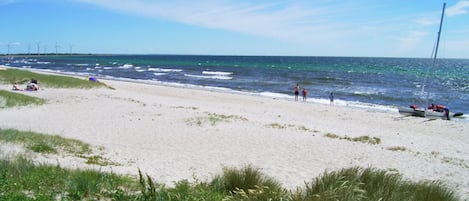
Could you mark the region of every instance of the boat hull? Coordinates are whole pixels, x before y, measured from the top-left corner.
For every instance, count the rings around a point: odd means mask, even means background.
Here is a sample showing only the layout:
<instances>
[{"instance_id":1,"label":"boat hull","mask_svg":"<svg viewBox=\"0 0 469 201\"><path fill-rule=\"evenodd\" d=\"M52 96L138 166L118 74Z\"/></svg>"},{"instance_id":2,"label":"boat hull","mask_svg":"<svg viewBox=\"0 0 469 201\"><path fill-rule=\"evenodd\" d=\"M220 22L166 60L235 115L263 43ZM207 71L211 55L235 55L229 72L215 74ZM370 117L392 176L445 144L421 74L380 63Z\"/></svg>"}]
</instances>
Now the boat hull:
<instances>
[{"instance_id":1,"label":"boat hull","mask_svg":"<svg viewBox=\"0 0 469 201\"><path fill-rule=\"evenodd\" d=\"M435 119L446 119L444 112L433 111L431 110L415 109L408 107L399 107L398 109L400 114L407 116L426 117L426 118ZM449 115L450 118L455 117L462 117L463 115L463 113L459 113L450 112Z\"/></svg>"}]
</instances>

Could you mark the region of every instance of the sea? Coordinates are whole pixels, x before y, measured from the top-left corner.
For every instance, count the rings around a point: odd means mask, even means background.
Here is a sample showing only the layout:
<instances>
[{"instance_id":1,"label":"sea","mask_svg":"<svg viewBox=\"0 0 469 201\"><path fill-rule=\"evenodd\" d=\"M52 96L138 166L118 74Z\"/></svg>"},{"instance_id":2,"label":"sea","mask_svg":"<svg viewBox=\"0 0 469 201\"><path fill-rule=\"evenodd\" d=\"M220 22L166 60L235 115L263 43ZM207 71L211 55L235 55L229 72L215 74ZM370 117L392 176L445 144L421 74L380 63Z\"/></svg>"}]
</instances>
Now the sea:
<instances>
[{"instance_id":1,"label":"sea","mask_svg":"<svg viewBox=\"0 0 469 201\"><path fill-rule=\"evenodd\" d=\"M236 93L280 99L294 100L294 86L297 84L308 91L308 102L329 104L329 94L334 93L334 104L339 105L388 112L397 112L397 107L414 104L424 106L431 103L447 105L451 111L469 114L469 59L438 59L434 66L431 58L325 57L275 56L216 56L192 55L56 55L46 56L24 56L4 57L0 58L0 64L12 67L30 69L82 76L94 76L100 79L111 79L192 88L199 88L230 93Z\"/></svg>"}]
</instances>

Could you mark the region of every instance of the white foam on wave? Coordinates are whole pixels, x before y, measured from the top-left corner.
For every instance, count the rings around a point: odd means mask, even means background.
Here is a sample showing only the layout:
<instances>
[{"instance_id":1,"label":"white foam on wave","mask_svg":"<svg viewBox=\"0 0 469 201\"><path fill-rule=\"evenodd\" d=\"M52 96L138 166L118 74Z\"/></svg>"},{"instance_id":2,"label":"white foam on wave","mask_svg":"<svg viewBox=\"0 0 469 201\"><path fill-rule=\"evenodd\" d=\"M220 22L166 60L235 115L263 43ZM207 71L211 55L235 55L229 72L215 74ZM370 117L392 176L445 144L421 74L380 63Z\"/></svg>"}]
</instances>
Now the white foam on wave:
<instances>
[{"instance_id":1,"label":"white foam on wave","mask_svg":"<svg viewBox=\"0 0 469 201\"><path fill-rule=\"evenodd\" d=\"M228 76L212 75L207 76L203 75L196 75L188 74L184 74L184 76L189 77L204 79L215 79L226 80L230 80L233 78Z\"/></svg>"},{"instance_id":2,"label":"white foam on wave","mask_svg":"<svg viewBox=\"0 0 469 201\"><path fill-rule=\"evenodd\" d=\"M214 71L203 71L202 74L213 75L217 75L226 76L231 75L234 73L230 72Z\"/></svg>"},{"instance_id":3,"label":"white foam on wave","mask_svg":"<svg viewBox=\"0 0 469 201\"><path fill-rule=\"evenodd\" d=\"M108 70L112 69L112 67L103 67L104 70Z\"/></svg>"},{"instance_id":4,"label":"white foam on wave","mask_svg":"<svg viewBox=\"0 0 469 201\"><path fill-rule=\"evenodd\" d=\"M133 65L131 64L124 64L124 65L117 67L123 69L128 69L133 67Z\"/></svg>"},{"instance_id":5,"label":"white foam on wave","mask_svg":"<svg viewBox=\"0 0 469 201\"><path fill-rule=\"evenodd\" d=\"M377 95L384 94L386 92L385 89L378 88L366 87L357 87L354 91L353 89L353 94L360 95Z\"/></svg>"},{"instance_id":6,"label":"white foam on wave","mask_svg":"<svg viewBox=\"0 0 469 201\"><path fill-rule=\"evenodd\" d=\"M165 75L168 73L152 73L156 76L160 76Z\"/></svg>"},{"instance_id":7,"label":"white foam on wave","mask_svg":"<svg viewBox=\"0 0 469 201\"><path fill-rule=\"evenodd\" d=\"M40 61L36 62L36 64L50 64L52 62L38 62Z\"/></svg>"},{"instance_id":8,"label":"white foam on wave","mask_svg":"<svg viewBox=\"0 0 469 201\"><path fill-rule=\"evenodd\" d=\"M181 72L184 70L180 69L173 69L157 68L148 68L148 71L164 72Z\"/></svg>"}]
</instances>

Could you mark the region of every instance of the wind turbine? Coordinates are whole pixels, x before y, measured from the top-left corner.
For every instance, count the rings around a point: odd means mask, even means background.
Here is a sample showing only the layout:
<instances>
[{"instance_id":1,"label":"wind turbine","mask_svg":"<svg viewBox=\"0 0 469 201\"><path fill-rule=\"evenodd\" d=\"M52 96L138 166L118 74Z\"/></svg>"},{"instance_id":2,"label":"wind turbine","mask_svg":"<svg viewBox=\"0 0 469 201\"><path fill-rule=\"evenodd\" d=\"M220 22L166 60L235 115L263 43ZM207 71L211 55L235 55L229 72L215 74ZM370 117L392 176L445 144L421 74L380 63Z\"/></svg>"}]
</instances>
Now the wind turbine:
<instances>
[{"instance_id":1,"label":"wind turbine","mask_svg":"<svg viewBox=\"0 0 469 201\"><path fill-rule=\"evenodd\" d=\"M56 55L58 55L58 48L60 47L56 41L55 45Z\"/></svg>"},{"instance_id":2,"label":"wind turbine","mask_svg":"<svg viewBox=\"0 0 469 201\"><path fill-rule=\"evenodd\" d=\"M37 48L37 55L40 55L40 46L41 42L36 42Z\"/></svg>"}]
</instances>

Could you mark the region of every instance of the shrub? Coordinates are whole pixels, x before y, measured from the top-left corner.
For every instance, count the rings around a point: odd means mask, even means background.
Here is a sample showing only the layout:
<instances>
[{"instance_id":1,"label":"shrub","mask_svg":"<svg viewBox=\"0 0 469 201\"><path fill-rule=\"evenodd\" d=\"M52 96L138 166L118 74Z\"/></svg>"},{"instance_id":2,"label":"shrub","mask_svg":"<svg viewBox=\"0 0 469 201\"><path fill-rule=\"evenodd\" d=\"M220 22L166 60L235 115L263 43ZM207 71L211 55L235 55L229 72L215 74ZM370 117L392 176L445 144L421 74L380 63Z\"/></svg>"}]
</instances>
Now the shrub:
<instances>
[{"instance_id":1,"label":"shrub","mask_svg":"<svg viewBox=\"0 0 469 201\"><path fill-rule=\"evenodd\" d=\"M367 200L385 200L389 201L416 200L449 201L458 200L451 191L439 182L413 182L402 179L402 176L396 173L390 173L386 171L369 168L364 169L357 167L331 172L326 172L318 178L314 179L311 183L307 183L305 189L298 191L296 196L304 200L339 200L344 201Z\"/></svg>"}]
</instances>

